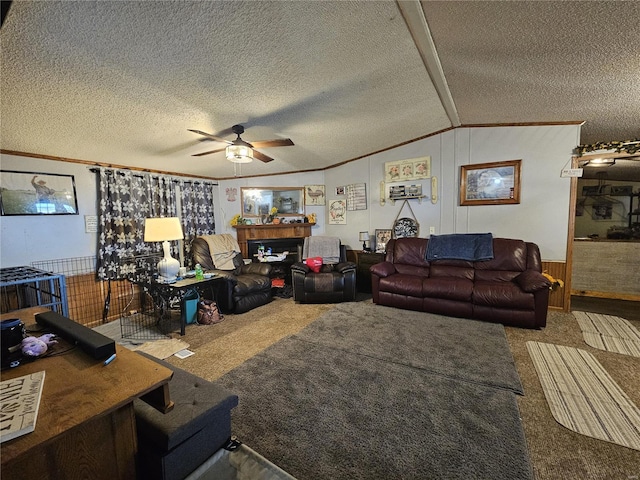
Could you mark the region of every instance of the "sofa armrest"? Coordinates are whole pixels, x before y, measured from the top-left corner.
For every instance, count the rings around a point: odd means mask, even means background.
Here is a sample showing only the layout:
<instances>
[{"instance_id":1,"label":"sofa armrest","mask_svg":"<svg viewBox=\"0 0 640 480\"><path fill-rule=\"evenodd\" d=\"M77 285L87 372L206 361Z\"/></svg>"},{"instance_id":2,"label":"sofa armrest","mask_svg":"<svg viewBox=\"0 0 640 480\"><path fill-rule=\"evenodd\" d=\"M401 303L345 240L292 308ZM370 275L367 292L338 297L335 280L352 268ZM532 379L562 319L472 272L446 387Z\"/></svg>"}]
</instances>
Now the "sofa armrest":
<instances>
[{"instance_id":1,"label":"sofa armrest","mask_svg":"<svg viewBox=\"0 0 640 480\"><path fill-rule=\"evenodd\" d=\"M371 274L383 278L393 274L396 272L395 266L390 262L384 262L378 263L371 266L370 269Z\"/></svg>"},{"instance_id":2,"label":"sofa armrest","mask_svg":"<svg viewBox=\"0 0 640 480\"><path fill-rule=\"evenodd\" d=\"M233 271L231 270L224 270L214 269L212 270L208 270L205 272L209 273L213 273L218 277L222 277L233 285L237 284L237 278Z\"/></svg>"},{"instance_id":3,"label":"sofa armrest","mask_svg":"<svg viewBox=\"0 0 640 480\"><path fill-rule=\"evenodd\" d=\"M295 272L305 275L311 271L311 270L305 263L301 262L294 262L296 263L292 264L291 269L292 273Z\"/></svg>"},{"instance_id":4,"label":"sofa armrest","mask_svg":"<svg viewBox=\"0 0 640 480\"><path fill-rule=\"evenodd\" d=\"M551 282L539 272L534 270L529 269L524 271L516 277L514 278L514 282L525 292L532 293L542 289L549 289L551 285Z\"/></svg>"},{"instance_id":5,"label":"sofa armrest","mask_svg":"<svg viewBox=\"0 0 640 480\"><path fill-rule=\"evenodd\" d=\"M355 271L356 269L356 264L352 262L342 262L337 264L334 268L335 271L340 273L343 274L350 271Z\"/></svg>"},{"instance_id":6,"label":"sofa armrest","mask_svg":"<svg viewBox=\"0 0 640 480\"><path fill-rule=\"evenodd\" d=\"M270 276L272 267L268 262L253 262L251 263L245 264L240 267L240 274L254 274L266 276Z\"/></svg>"}]
</instances>

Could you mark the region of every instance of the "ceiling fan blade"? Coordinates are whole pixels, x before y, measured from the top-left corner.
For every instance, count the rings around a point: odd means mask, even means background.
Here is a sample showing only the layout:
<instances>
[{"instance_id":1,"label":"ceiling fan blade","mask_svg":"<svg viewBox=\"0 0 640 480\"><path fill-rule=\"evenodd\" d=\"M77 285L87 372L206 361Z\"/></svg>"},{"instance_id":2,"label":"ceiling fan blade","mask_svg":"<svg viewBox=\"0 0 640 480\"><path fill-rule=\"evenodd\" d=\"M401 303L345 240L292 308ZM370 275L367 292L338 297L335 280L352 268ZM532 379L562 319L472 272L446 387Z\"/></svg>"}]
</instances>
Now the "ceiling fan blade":
<instances>
[{"instance_id":1,"label":"ceiling fan blade","mask_svg":"<svg viewBox=\"0 0 640 480\"><path fill-rule=\"evenodd\" d=\"M209 151L191 155L193 156L197 156L195 157L207 155L223 151L227 148L225 147L223 148L222 148L210 151Z\"/></svg>"},{"instance_id":2,"label":"ceiling fan blade","mask_svg":"<svg viewBox=\"0 0 640 480\"><path fill-rule=\"evenodd\" d=\"M232 144L233 143L229 141L214 135L204 132L198 130L188 129L190 131L197 134L201 135L210 139L216 141L228 144Z\"/></svg>"},{"instance_id":3,"label":"ceiling fan blade","mask_svg":"<svg viewBox=\"0 0 640 480\"><path fill-rule=\"evenodd\" d=\"M277 147L286 146L293 146L294 144L291 139L273 139L275 140L255 141L250 143L257 148Z\"/></svg>"},{"instance_id":4,"label":"ceiling fan blade","mask_svg":"<svg viewBox=\"0 0 640 480\"><path fill-rule=\"evenodd\" d=\"M253 150L253 157L261 161L266 163L274 160L274 159L256 150Z\"/></svg>"}]
</instances>

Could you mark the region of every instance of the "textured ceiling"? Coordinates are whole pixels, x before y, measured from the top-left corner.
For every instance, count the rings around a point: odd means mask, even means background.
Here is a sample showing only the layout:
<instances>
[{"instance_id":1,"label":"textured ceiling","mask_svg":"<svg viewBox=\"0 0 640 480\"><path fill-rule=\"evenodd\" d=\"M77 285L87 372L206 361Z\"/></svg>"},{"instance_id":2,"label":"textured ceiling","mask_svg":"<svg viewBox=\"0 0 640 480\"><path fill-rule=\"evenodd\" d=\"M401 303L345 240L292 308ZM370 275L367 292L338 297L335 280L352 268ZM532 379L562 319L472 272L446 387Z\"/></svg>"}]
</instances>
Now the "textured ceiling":
<instances>
[{"instance_id":1,"label":"textured ceiling","mask_svg":"<svg viewBox=\"0 0 640 480\"><path fill-rule=\"evenodd\" d=\"M2 149L217 178L234 176L233 166L221 153L195 158L193 154L225 146L219 142L207 141L186 129L195 129L234 139L229 127L240 122L246 127L245 141L291 138L296 146L261 149L276 160L266 164L258 161L242 166L244 176L324 168L458 125L505 123L583 121L581 144L639 137L640 99L640 2L428 2L358 1L145 1L49 1L14 1L0 31L1 59L0 84L1 116L0 145ZM429 29L444 76L433 83L417 45L430 41ZM417 15L403 16L422 5L428 26L421 31L407 27Z\"/></svg>"}]
</instances>

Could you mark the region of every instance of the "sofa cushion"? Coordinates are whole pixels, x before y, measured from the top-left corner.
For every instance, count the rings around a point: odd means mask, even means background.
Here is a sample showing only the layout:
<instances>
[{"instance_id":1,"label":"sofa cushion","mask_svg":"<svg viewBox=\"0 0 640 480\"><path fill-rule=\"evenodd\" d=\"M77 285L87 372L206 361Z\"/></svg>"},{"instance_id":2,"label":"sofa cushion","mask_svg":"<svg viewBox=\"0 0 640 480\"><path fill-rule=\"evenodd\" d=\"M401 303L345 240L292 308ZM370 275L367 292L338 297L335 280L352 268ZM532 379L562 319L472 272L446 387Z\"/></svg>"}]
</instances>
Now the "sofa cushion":
<instances>
[{"instance_id":1,"label":"sofa cushion","mask_svg":"<svg viewBox=\"0 0 640 480\"><path fill-rule=\"evenodd\" d=\"M331 271L324 273L315 273L305 276L303 283L304 283L304 291L310 293L320 293L341 292L344 290L345 278L343 274L336 271Z\"/></svg>"},{"instance_id":2,"label":"sofa cushion","mask_svg":"<svg viewBox=\"0 0 640 480\"><path fill-rule=\"evenodd\" d=\"M474 285L472 299L473 304L480 305L525 310L534 310L535 303L533 294L522 291L518 285L512 282L501 282L481 281L475 280Z\"/></svg>"},{"instance_id":3,"label":"sofa cushion","mask_svg":"<svg viewBox=\"0 0 640 480\"><path fill-rule=\"evenodd\" d=\"M423 280L423 295L427 297L432 297L449 300L466 301L471 302L474 283L470 280L461 278L445 277L429 278Z\"/></svg>"},{"instance_id":4,"label":"sofa cushion","mask_svg":"<svg viewBox=\"0 0 640 480\"><path fill-rule=\"evenodd\" d=\"M474 266L476 273L487 270L521 272L527 269L527 261L528 259L526 243L522 240L499 238L494 238L494 258L487 261L474 262Z\"/></svg>"},{"instance_id":5,"label":"sofa cushion","mask_svg":"<svg viewBox=\"0 0 640 480\"><path fill-rule=\"evenodd\" d=\"M458 261L432 261L429 270L429 277L431 278L444 277L457 278L469 280L474 280L474 270L472 262Z\"/></svg>"},{"instance_id":6,"label":"sofa cushion","mask_svg":"<svg viewBox=\"0 0 640 480\"><path fill-rule=\"evenodd\" d=\"M271 279L267 276L252 274L245 274L237 276L237 281L233 292L234 296L245 296L250 293L266 291L271 289Z\"/></svg>"},{"instance_id":7,"label":"sofa cushion","mask_svg":"<svg viewBox=\"0 0 640 480\"><path fill-rule=\"evenodd\" d=\"M420 277L430 277L430 268L423 266L417 266L409 264L394 264L395 272L399 274L406 275L412 275Z\"/></svg>"},{"instance_id":8,"label":"sofa cushion","mask_svg":"<svg viewBox=\"0 0 640 480\"><path fill-rule=\"evenodd\" d=\"M474 273L475 277L473 278L478 281L499 282L510 282L514 281L516 277L522 273L521 271L501 270L476 270Z\"/></svg>"},{"instance_id":9,"label":"sofa cushion","mask_svg":"<svg viewBox=\"0 0 640 480\"><path fill-rule=\"evenodd\" d=\"M404 296L423 298L423 283L424 277L414 275L398 274L379 279L379 290L385 292L396 294L400 294Z\"/></svg>"},{"instance_id":10,"label":"sofa cushion","mask_svg":"<svg viewBox=\"0 0 640 480\"><path fill-rule=\"evenodd\" d=\"M396 264L414 265L415 266L427 267L429 264L426 259L427 239L414 237L407 238L395 239L387 243L387 248L392 249L387 253L386 259Z\"/></svg>"}]
</instances>

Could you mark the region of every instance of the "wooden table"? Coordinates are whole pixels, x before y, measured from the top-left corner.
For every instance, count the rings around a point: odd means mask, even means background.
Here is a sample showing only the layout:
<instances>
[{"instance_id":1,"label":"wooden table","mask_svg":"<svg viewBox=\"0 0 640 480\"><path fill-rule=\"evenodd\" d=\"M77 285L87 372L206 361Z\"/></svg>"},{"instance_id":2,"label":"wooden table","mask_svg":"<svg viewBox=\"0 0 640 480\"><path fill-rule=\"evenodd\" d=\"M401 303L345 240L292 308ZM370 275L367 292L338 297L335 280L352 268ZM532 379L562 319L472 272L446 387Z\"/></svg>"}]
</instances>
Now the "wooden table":
<instances>
[{"instance_id":1,"label":"wooden table","mask_svg":"<svg viewBox=\"0 0 640 480\"><path fill-rule=\"evenodd\" d=\"M117 345L116 350L117 358L105 367L103 361L94 359L77 347L65 354L43 358L2 372L1 379L5 380L44 370L46 374L35 431L1 444L0 449L3 478L57 479L62 478L88 478L131 479L136 477L135 457L137 445L133 400L140 397L158 402L157 408L167 411L171 408L167 385L172 376L172 371L151 360ZM34 315L48 309L36 307L3 314L1 319L20 318L27 327L35 323ZM61 340L51 351L62 351L71 345Z\"/></svg>"},{"instance_id":2,"label":"wooden table","mask_svg":"<svg viewBox=\"0 0 640 480\"><path fill-rule=\"evenodd\" d=\"M379 253L351 250L347 250L347 259L357 264L356 280L357 288L359 292L371 293L371 275L370 270L371 266L384 261L385 255L384 253Z\"/></svg>"}]
</instances>

